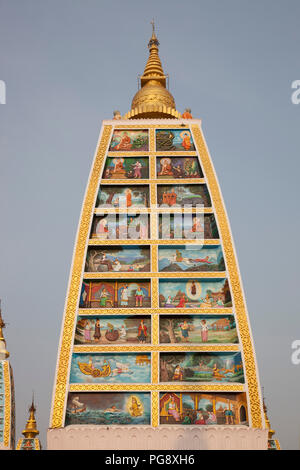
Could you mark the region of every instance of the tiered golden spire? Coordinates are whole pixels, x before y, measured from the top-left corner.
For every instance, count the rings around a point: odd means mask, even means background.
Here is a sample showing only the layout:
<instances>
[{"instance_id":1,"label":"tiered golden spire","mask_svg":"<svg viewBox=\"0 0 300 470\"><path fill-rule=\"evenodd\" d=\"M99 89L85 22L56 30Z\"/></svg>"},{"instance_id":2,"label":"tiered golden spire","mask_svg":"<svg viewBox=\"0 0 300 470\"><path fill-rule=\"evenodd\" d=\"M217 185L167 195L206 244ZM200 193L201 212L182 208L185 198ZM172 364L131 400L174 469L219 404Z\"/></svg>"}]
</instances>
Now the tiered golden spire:
<instances>
[{"instance_id":1,"label":"tiered golden spire","mask_svg":"<svg viewBox=\"0 0 300 470\"><path fill-rule=\"evenodd\" d=\"M37 426L35 417L35 413L36 409L34 405L34 399L33 397L32 402L32 403L29 409L29 414L30 412L29 418L27 421L26 428L22 432L25 438L29 439L31 438L32 439L36 437L39 433L36 426Z\"/></svg>"},{"instance_id":2,"label":"tiered golden spire","mask_svg":"<svg viewBox=\"0 0 300 470\"><path fill-rule=\"evenodd\" d=\"M9 357L9 353L6 349L6 343L5 339L3 335L3 329L4 329L6 325L2 318L1 301L0 299L0 359L5 359Z\"/></svg>"},{"instance_id":3,"label":"tiered golden spire","mask_svg":"<svg viewBox=\"0 0 300 470\"><path fill-rule=\"evenodd\" d=\"M131 110L124 116L125 119L148 118L181 118L180 114L176 109L175 102L173 97L166 87L166 81L167 77L164 73L158 52L159 48L159 43L155 31L154 21L152 21L152 35L148 43L149 53L149 57L143 74L140 78L140 88L132 100Z\"/></svg>"}]
</instances>

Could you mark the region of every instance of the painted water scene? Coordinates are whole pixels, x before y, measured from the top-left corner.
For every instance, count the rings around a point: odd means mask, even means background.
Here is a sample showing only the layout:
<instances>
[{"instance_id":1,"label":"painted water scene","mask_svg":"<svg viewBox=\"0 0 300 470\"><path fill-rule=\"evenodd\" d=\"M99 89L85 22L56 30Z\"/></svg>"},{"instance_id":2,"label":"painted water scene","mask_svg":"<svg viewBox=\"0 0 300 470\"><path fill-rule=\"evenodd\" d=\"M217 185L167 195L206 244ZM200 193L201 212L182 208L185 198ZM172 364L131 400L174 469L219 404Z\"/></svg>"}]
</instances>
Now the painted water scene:
<instances>
[{"instance_id":1,"label":"painted water scene","mask_svg":"<svg viewBox=\"0 0 300 470\"><path fill-rule=\"evenodd\" d=\"M166 130L162 129L160 130L156 130L156 151L194 151L195 149L192 136L190 131L186 129L182 130L183 129L178 129Z\"/></svg>"},{"instance_id":2,"label":"painted water scene","mask_svg":"<svg viewBox=\"0 0 300 470\"><path fill-rule=\"evenodd\" d=\"M104 246L98 247L89 247L88 249L85 267L86 272L150 272L150 246L125 246L112 246L108 247Z\"/></svg>"},{"instance_id":3,"label":"painted water scene","mask_svg":"<svg viewBox=\"0 0 300 470\"><path fill-rule=\"evenodd\" d=\"M146 308L151 306L150 291L150 280L144 280L134 281L130 280L126 281L122 280L83 280L80 298L80 308L126 308L130 307L139 308Z\"/></svg>"},{"instance_id":4,"label":"painted water scene","mask_svg":"<svg viewBox=\"0 0 300 470\"><path fill-rule=\"evenodd\" d=\"M160 382L176 382L180 381L187 382L219 382L244 383L244 374L241 355L241 352L181 352L179 353L160 353Z\"/></svg>"},{"instance_id":5,"label":"painted water scene","mask_svg":"<svg viewBox=\"0 0 300 470\"><path fill-rule=\"evenodd\" d=\"M146 157L107 157L105 167L103 173L103 179L145 179L149 178L149 159Z\"/></svg>"},{"instance_id":6,"label":"painted water scene","mask_svg":"<svg viewBox=\"0 0 300 470\"><path fill-rule=\"evenodd\" d=\"M89 424L110 426L111 425L150 425L151 409L150 400L151 396L150 393L138 392L107 392L95 393L85 392L81 393L73 392L68 395L66 418L65 425L78 424Z\"/></svg>"},{"instance_id":7,"label":"painted water scene","mask_svg":"<svg viewBox=\"0 0 300 470\"><path fill-rule=\"evenodd\" d=\"M157 157L156 162L157 179L183 178L203 178L203 174L199 164L198 157Z\"/></svg>"},{"instance_id":8,"label":"painted water scene","mask_svg":"<svg viewBox=\"0 0 300 470\"><path fill-rule=\"evenodd\" d=\"M82 344L88 345L97 344L105 345L114 344L142 344L151 343L151 318L148 316L115 316L108 316L103 315L99 316L79 316L77 320L74 343L75 345Z\"/></svg>"},{"instance_id":9,"label":"painted water scene","mask_svg":"<svg viewBox=\"0 0 300 470\"><path fill-rule=\"evenodd\" d=\"M126 208L143 207L141 208L149 207L149 187L140 185L136 186L122 186L118 185L106 186L100 186L98 194L97 202L96 206L106 208Z\"/></svg>"},{"instance_id":10,"label":"painted water scene","mask_svg":"<svg viewBox=\"0 0 300 470\"><path fill-rule=\"evenodd\" d=\"M159 268L160 272L205 272L213 271L211 272L225 271L225 265L221 246L206 245L196 245L192 244L190 245L186 245L170 247L161 246L158 248Z\"/></svg>"},{"instance_id":11,"label":"painted water scene","mask_svg":"<svg viewBox=\"0 0 300 470\"><path fill-rule=\"evenodd\" d=\"M131 239L135 240L140 239L145 240L150 238L150 231L149 214L143 214L131 215L125 214L110 214L103 216L94 216L91 232L91 238L107 240L108 239L112 240L117 239Z\"/></svg>"},{"instance_id":12,"label":"painted water scene","mask_svg":"<svg viewBox=\"0 0 300 470\"><path fill-rule=\"evenodd\" d=\"M205 184L195 184L189 185L157 185L157 201L160 207L177 207L188 206L195 207L198 205L201 207L211 207L211 201L207 187Z\"/></svg>"},{"instance_id":13,"label":"painted water scene","mask_svg":"<svg viewBox=\"0 0 300 470\"><path fill-rule=\"evenodd\" d=\"M130 151L148 151L148 130L115 130L110 144L109 151L121 151L125 152Z\"/></svg>"},{"instance_id":14,"label":"painted water scene","mask_svg":"<svg viewBox=\"0 0 300 470\"><path fill-rule=\"evenodd\" d=\"M160 393L160 424L176 425L235 425L240 424L247 425L247 402L245 393L190 393L186 392L180 393L172 393Z\"/></svg>"},{"instance_id":15,"label":"painted water scene","mask_svg":"<svg viewBox=\"0 0 300 470\"><path fill-rule=\"evenodd\" d=\"M231 307L232 305L231 296L227 279L176 279L168 280L168 279L159 280L159 301L160 307L167 308L218 308Z\"/></svg>"},{"instance_id":16,"label":"painted water scene","mask_svg":"<svg viewBox=\"0 0 300 470\"><path fill-rule=\"evenodd\" d=\"M160 239L189 239L194 240L217 239L219 238L219 234L215 218L213 214L179 214L160 214L158 221L158 230Z\"/></svg>"},{"instance_id":17,"label":"painted water scene","mask_svg":"<svg viewBox=\"0 0 300 470\"><path fill-rule=\"evenodd\" d=\"M151 355L146 353L91 353L87 354L77 353L73 353L72 358L70 376L70 383L149 383L151 379Z\"/></svg>"},{"instance_id":18,"label":"painted water scene","mask_svg":"<svg viewBox=\"0 0 300 470\"><path fill-rule=\"evenodd\" d=\"M201 344L212 343L225 344L238 343L238 338L235 320L233 315L222 315L218 316L206 315L187 315L183 316L177 315L160 316L159 336L161 344L173 344L180 343Z\"/></svg>"}]
</instances>

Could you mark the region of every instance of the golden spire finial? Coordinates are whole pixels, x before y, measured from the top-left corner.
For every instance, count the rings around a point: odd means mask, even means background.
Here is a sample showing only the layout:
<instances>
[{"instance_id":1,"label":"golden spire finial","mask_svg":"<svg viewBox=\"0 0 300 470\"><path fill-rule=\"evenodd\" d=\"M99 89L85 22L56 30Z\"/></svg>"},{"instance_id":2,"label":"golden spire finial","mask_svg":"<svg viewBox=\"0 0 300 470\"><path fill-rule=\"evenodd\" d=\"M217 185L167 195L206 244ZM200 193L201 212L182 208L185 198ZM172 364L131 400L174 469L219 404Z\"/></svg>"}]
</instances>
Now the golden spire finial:
<instances>
[{"instance_id":1,"label":"golden spire finial","mask_svg":"<svg viewBox=\"0 0 300 470\"><path fill-rule=\"evenodd\" d=\"M9 353L6 349L6 343L5 339L3 335L3 329L4 329L6 325L4 321L3 320L2 315L1 302L1 298L0 301L0 359L4 359L9 357Z\"/></svg>"},{"instance_id":2,"label":"golden spire finial","mask_svg":"<svg viewBox=\"0 0 300 470\"><path fill-rule=\"evenodd\" d=\"M25 438L35 438L39 433L36 426L35 412L36 410L34 403L34 395L32 398L32 403L29 409L29 414L30 412L29 418L27 421L26 428L22 432Z\"/></svg>"},{"instance_id":3,"label":"golden spire finial","mask_svg":"<svg viewBox=\"0 0 300 470\"><path fill-rule=\"evenodd\" d=\"M145 67L143 75L140 78L140 88L132 100L131 111L124 116L125 119L129 118L179 118L180 114L176 109L175 102L173 97L166 87L166 81L167 77L164 73L158 52L159 50L159 43L155 31L154 18L151 22L152 28L152 35L148 43L149 57Z\"/></svg>"}]
</instances>

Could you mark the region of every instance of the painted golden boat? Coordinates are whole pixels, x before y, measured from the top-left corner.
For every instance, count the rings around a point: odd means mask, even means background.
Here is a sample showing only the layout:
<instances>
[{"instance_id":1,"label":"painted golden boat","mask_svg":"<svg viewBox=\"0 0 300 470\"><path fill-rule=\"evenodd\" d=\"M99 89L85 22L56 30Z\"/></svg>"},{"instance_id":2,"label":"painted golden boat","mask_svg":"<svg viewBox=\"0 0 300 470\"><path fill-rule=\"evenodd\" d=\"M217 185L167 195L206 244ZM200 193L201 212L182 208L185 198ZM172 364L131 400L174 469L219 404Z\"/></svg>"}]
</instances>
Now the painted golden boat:
<instances>
[{"instance_id":1,"label":"painted golden boat","mask_svg":"<svg viewBox=\"0 0 300 470\"><path fill-rule=\"evenodd\" d=\"M111 373L111 368L109 364L110 363L105 363L102 368L95 368L88 363L77 362L81 372L86 375L91 375L94 377L108 377Z\"/></svg>"}]
</instances>

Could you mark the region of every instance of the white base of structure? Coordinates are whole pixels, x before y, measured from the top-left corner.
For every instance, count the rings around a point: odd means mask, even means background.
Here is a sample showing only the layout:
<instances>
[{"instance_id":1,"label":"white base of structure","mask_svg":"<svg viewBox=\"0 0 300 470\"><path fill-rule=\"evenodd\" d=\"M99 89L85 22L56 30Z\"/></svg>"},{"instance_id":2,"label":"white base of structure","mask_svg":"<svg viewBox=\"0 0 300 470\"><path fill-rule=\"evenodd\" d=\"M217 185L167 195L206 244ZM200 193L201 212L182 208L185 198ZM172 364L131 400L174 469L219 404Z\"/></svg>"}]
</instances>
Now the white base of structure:
<instances>
[{"instance_id":1,"label":"white base of structure","mask_svg":"<svg viewBox=\"0 0 300 470\"><path fill-rule=\"evenodd\" d=\"M162 426L155 428L146 426L138 427L129 427L109 426L111 427L88 425L71 425L65 428L49 429L47 437L48 450L171 450L267 450L268 434L268 429L256 429L243 426L209 426L195 427L177 426Z\"/></svg>"}]
</instances>

